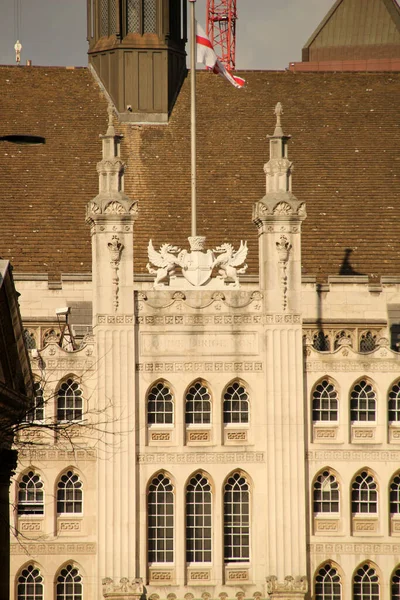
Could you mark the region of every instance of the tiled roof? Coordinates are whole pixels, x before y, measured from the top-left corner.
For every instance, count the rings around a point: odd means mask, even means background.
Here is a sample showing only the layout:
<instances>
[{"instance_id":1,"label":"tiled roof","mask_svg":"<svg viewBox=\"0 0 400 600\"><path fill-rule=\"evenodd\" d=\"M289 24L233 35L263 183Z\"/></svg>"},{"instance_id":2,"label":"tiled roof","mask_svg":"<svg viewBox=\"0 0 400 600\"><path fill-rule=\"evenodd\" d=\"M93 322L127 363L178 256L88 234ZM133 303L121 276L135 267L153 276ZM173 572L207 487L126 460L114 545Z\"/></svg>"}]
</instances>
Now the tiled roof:
<instances>
[{"instance_id":1,"label":"tiled roof","mask_svg":"<svg viewBox=\"0 0 400 600\"><path fill-rule=\"evenodd\" d=\"M400 73L326 73L246 72L247 87L238 91L208 72L199 72L198 79L198 233L207 236L209 248L228 240L237 245L242 238L249 241L249 272L257 273L257 232L251 221L253 203L266 193L263 165L268 159L267 134L273 134L275 117L272 109L279 100L284 106L283 129L290 136L289 157L294 163L293 190L297 197L306 202L308 217L303 224L303 274L317 274L321 278L342 272L365 274L372 276L400 274L400 174L399 169ZM0 67L1 110L0 134L23 133L43 135L47 141L46 146L18 147L4 142L0 147L0 174L1 190L0 255L12 261L17 272L48 272L51 277L58 277L61 272L89 272L91 267L90 236L84 221L86 203L98 193L96 163L102 156L98 134L105 133L107 120L106 102L91 74L87 69ZM147 260L146 249L150 236L156 246L166 241L188 248L187 237L190 233L190 186L189 77L184 84L168 125L119 125L118 130L123 133L122 156L126 162L125 191L140 202L139 217L135 224L135 272L144 273Z\"/></svg>"}]
</instances>

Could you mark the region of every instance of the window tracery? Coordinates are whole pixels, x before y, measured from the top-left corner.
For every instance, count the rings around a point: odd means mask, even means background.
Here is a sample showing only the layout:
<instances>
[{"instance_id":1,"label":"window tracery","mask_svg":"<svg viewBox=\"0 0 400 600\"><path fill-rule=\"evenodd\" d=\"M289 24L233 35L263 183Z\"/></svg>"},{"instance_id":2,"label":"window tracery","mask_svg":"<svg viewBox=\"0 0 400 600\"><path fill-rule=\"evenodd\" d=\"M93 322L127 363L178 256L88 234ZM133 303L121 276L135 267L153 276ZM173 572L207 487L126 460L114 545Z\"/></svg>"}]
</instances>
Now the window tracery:
<instances>
[{"instance_id":1,"label":"window tracery","mask_svg":"<svg viewBox=\"0 0 400 600\"><path fill-rule=\"evenodd\" d=\"M18 578L17 585L17 600L43 600L44 589L43 588L43 578L39 569L32 564L30 564L22 570Z\"/></svg>"},{"instance_id":2,"label":"window tracery","mask_svg":"<svg viewBox=\"0 0 400 600\"><path fill-rule=\"evenodd\" d=\"M323 379L320 383L318 383L314 390L312 400L313 404L312 408L313 414L313 422L322 421L338 421L338 395L334 384L327 379Z\"/></svg>"},{"instance_id":3,"label":"window tracery","mask_svg":"<svg viewBox=\"0 0 400 600\"><path fill-rule=\"evenodd\" d=\"M367 563L359 567L354 576L353 583L353 600L379 600L380 590L379 579L374 568Z\"/></svg>"},{"instance_id":4,"label":"window tracery","mask_svg":"<svg viewBox=\"0 0 400 600\"><path fill-rule=\"evenodd\" d=\"M174 559L174 488L169 478L161 473L153 478L149 486L148 495L148 563L171 563Z\"/></svg>"},{"instance_id":5,"label":"window tracery","mask_svg":"<svg viewBox=\"0 0 400 600\"><path fill-rule=\"evenodd\" d=\"M234 382L228 386L224 394L223 405L223 416L224 424L249 423L249 395L244 385L237 381Z\"/></svg>"},{"instance_id":6,"label":"window tracery","mask_svg":"<svg viewBox=\"0 0 400 600\"><path fill-rule=\"evenodd\" d=\"M83 414L83 404L82 391L78 383L71 378L69 378L61 384L57 393L57 420L61 422L70 421L77 421L82 420Z\"/></svg>"},{"instance_id":7,"label":"window tracery","mask_svg":"<svg viewBox=\"0 0 400 600\"><path fill-rule=\"evenodd\" d=\"M159 382L150 389L147 398L147 406L148 424L173 424L174 414L174 409L173 396L169 387L164 382Z\"/></svg>"},{"instance_id":8,"label":"window tracery","mask_svg":"<svg viewBox=\"0 0 400 600\"><path fill-rule=\"evenodd\" d=\"M69 470L60 477L57 486L57 513L60 514L66 513L71 514L82 514L83 494L82 483L77 474L70 470Z\"/></svg>"},{"instance_id":9,"label":"window tracery","mask_svg":"<svg viewBox=\"0 0 400 600\"><path fill-rule=\"evenodd\" d=\"M224 487L224 558L225 562L248 562L250 558L250 493L249 484L245 476L238 472L236 472L229 477Z\"/></svg>"},{"instance_id":10,"label":"window tracery","mask_svg":"<svg viewBox=\"0 0 400 600\"><path fill-rule=\"evenodd\" d=\"M319 569L315 579L315 600L341 600L342 589L341 578L336 568L333 567L331 563L326 563Z\"/></svg>"},{"instance_id":11,"label":"window tracery","mask_svg":"<svg viewBox=\"0 0 400 600\"><path fill-rule=\"evenodd\" d=\"M372 475L366 471L363 471L357 475L352 484L352 514L370 514L377 513L378 494L377 489L377 485Z\"/></svg>"},{"instance_id":12,"label":"window tracery","mask_svg":"<svg viewBox=\"0 0 400 600\"><path fill-rule=\"evenodd\" d=\"M211 395L207 387L201 382L199 381L190 386L190 387L186 394L186 424L211 424Z\"/></svg>"},{"instance_id":13,"label":"window tracery","mask_svg":"<svg viewBox=\"0 0 400 600\"><path fill-rule=\"evenodd\" d=\"M339 513L339 486L335 476L328 470L326 470L315 479L313 494L314 508L314 513Z\"/></svg>"},{"instance_id":14,"label":"window tracery","mask_svg":"<svg viewBox=\"0 0 400 600\"><path fill-rule=\"evenodd\" d=\"M372 385L366 380L364 379L355 384L351 392L350 400L351 416L351 422L367 422L376 421L376 393Z\"/></svg>"},{"instance_id":15,"label":"window tracery","mask_svg":"<svg viewBox=\"0 0 400 600\"><path fill-rule=\"evenodd\" d=\"M25 474L24 474L19 482L18 489L18 515L44 515L44 485L39 475L32 470Z\"/></svg>"},{"instance_id":16,"label":"window tracery","mask_svg":"<svg viewBox=\"0 0 400 600\"><path fill-rule=\"evenodd\" d=\"M211 562L212 556L212 502L211 487L207 477L200 473L198 473L190 479L186 491L186 558L187 562L201 563L206 562Z\"/></svg>"},{"instance_id":17,"label":"window tracery","mask_svg":"<svg viewBox=\"0 0 400 600\"><path fill-rule=\"evenodd\" d=\"M56 600L83 600L82 578L77 567L71 564L69 564L62 568L57 578L56 589Z\"/></svg>"}]
</instances>

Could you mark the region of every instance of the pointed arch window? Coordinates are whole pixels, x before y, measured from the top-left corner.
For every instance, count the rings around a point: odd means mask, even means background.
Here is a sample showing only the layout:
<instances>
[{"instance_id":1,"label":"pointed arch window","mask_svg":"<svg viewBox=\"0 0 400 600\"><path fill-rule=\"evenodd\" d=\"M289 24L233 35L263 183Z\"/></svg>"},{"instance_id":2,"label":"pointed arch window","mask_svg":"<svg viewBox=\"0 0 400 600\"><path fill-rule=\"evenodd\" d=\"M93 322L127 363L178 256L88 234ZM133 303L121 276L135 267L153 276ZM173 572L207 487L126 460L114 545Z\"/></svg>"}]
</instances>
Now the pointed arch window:
<instances>
[{"instance_id":1,"label":"pointed arch window","mask_svg":"<svg viewBox=\"0 0 400 600\"><path fill-rule=\"evenodd\" d=\"M336 568L335 568L329 563L327 563L319 569L315 579L315 600L341 600L342 589L341 578Z\"/></svg>"},{"instance_id":2,"label":"pointed arch window","mask_svg":"<svg viewBox=\"0 0 400 600\"><path fill-rule=\"evenodd\" d=\"M376 421L376 393L372 385L364 379L354 385L354 386L351 392L350 402L351 406L351 422L367 422Z\"/></svg>"},{"instance_id":3,"label":"pointed arch window","mask_svg":"<svg viewBox=\"0 0 400 600\"><path fill-rule=\"evenodd\" d=\"M82 420L83 414L83 402L82 391L78 383L71 378L69 378L64 382L62 383L57 393L57 420L62 422L69 421L78 421Z\"/></svg>"},{"instance_id":4,"label":"pointed arch window","mask_svg":"<svg viewBox=\"0 0 400 600\"><path fill-rule=\"evenodd\" d=\"M67 564L60 572L57 578L56 589L56 600L83 600L82 578L79 572L79 569L72 564Z\"/></svg>"},{"instance_id":5,"label":"pointed arch window","mask_svg":"<svg viewBox=\"0 0 400 600\"><path fill-rule=\"evenodd\" d=\"M390 514L400 514L400 474L398 473L392 480L390 486Z\"/></svg>"},{"instance_id":6,"label":"pointed arch window","mask_svg":"<svg viewBox=\"0 0 400 600\"><path fill-rule=\"evenodd\" d=\"M212 558L212 502L211 487L207 478L203 475L199 473L190 479L186 489L186 558L187 562L211 562Z\"/></svg>"},{"instance_id":7,"label":"pointed arch window","mask_svg":"<svg viewBox=\"0 0 400 600\"><path fill-rule=\"evenodd\" d=\"M376 346L377 333L374 333L370 331L369 331L362 333L360 337L359 349L361 353L366 353L370 352L374 350Z\"/></svg>"},{"instance_id":8,"label":"pointed arch window","mask_svg":"<svg viewBox=\"0 0 400 600\"><path fill-rule=\"evenodd\" d=\"M400 600L400 568L397 568L395 572L393 573L391 581L391 600Z\"/></svg>"},{"instance_id":9,"label":"pointed arch window","mask_svg":"<svg viewBox=\"0 0 400 600\"><path fill-rule=\"evenodd\" d=\"M327 379L323 379L314 389L312 401L313 403L312 413L314 422L323 421L338 421L338 395L335 386Z\"/></svg>"},{"instance_id":10,"label":"pointed arch window","mask_svg":"<svg viewBox=\"0 0 400 600\"><path fill-rule=\"evenodd\" d=\"M82 483L78 475L71 470L69 470L61 476L58 482L57 489L57 513L60 514L66 513L71 514L81 514L83 505L83 496Z\"/></svg>"},{"instance_id":11,"label":"pointed arch window","mask_svg":"<svg viewBox=\"0 0 400 600\"><path fill-rule=\"evenodd\" d=\"M250 493L249 484L245 476L238 472L236 472L229 477L224 487L224 558L225 562L248 562L250 558Z\"/></svg>"},{"instance_id":12,"label":"pointed arch window","mask_svg":"<svg viewBox=\"0 0 400 600\"><path fill-rule=\"evenodd\" d=\"M171 563L174 559L174 488L169 478L161 473L153 478L149 486L148 495L148 563Z\"/></svg>"},{"instance_id":13,"label":"pointed arch window","mask_svg":"<svg viewBox=\"0 0 400 600\"><path fill-rule=\"evenodd\" d=\"M223 414L224 424L232 424L249 423L249 395L244 385L236 381L229 385L224 393L223 406Z\"/></svg>"},{"instance_id":14,"label":"pointed arch window","mask_svg":"<svg viewBox=\"0 0 400 600\"><path fill-rule=\"evenodd\" d=\"M367 563L359 568L354 575L353 584L353 600L379 600L380 590L379 579L374 568Z\"/></svg>"},{"instance_id":15,"label":"pointed arch window","mask_svg":"<svg viewBox=\"0 0 400 600\"><path fill-rule=\"evenodd\" d=\"M33 388L33 393L34 397L32 406L26 413L24 417L24 422L32 423L44 420L44 397L43 388L41 382L35 380Z\"/></svg>"},{"instance_id":16,"label":"pointed arch window","mask_svg":"<svg viewBox=\"0 0 400 600\"><path fill-rule=\"evenodd\" d=\"M326 470L317 477L314 484L313 496L314 506L314 513L339 513L339 488L338 483L334 475L330 471Z\"/></svg>"},{"instance_id":17,"label":"pointed arch window","mask_svg":"<svg viewBox=\"0 0 400 600\"><path fill-rule=\"evenodd\" d=\"M186 424L211 424L211 395L207 387L202 382L195 382L189 389L186 394Z\"/></svg>"},{"instance_id":18,"label":"pointed arch window","mask_svg":"<svg viewBox=\"0 0 400 600\"><path fill-rule=\"evenodd\" d=\"M389 422L400 422L400 381L397 381L392 387L389 393L388 402L388 418Z\"/></svg>"},{"instance_id":19,"label":"pointed arch window","mask_svg":"<svg viewBox=\"0 0 400 600\"><path fill-rule=\"evenodd\" d=\"M148 424L173 424L174 416L174 409L173 396L169 387L164 382L159 382L151 388L148 394L147 401L147 406Z\"/></svg>"},{"instance_id":20,"label":"pointed arch window","mask_svg":"<svg viewBox=\"0 0 400 600\"><path fill-rule=\"evenodd\" d=\"M352 485L352 514L376 514L378 509L378 498L377 485L372 475L366 471L362 471L359 475L357 475Z\"/></svg>"},{"instance_id":21,"label":"pointed arch window","mask_svg":"<svg viewBox=\"0 0 400 600\"><path fill-rule=\"evenodd\" d=\"M44 488L43 483L39 475L33 471L30 471L24 475L19 482L18 489L18 515L44 515Z\"/></svg>"},{"instance_id":22,"label":"pointed arch window","mask_svg":"<svg viewBox=\"0 0 400 600\"><path fill-rule=\"evenodd\" d=\"M31 564L24 568L19 575L17 583L17 600L43 600L44 591L43 588L43 578L38 568Z\"/></svg>"}]
</instances>

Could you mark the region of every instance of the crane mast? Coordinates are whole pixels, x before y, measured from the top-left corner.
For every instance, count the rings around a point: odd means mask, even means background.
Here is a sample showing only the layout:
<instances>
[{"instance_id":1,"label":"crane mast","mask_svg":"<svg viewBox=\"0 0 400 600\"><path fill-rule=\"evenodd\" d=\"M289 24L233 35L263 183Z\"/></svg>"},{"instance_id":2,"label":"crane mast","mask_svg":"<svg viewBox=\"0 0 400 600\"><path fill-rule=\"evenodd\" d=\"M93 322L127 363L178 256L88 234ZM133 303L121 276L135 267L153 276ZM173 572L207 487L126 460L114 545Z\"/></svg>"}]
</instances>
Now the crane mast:
<instances>
[{"instance_id":1,"label":"crane mast","mask_svg":"<svg viewBox=\"0 0 400 600\"><path fill-rule=\"evenodd\" d=\"M237 17L236 0L207 0L207 32L210 40L219 59L228 70L235 70L236 66L235 60L236 48L236 21Z\"/></svg>"}]
</instances>

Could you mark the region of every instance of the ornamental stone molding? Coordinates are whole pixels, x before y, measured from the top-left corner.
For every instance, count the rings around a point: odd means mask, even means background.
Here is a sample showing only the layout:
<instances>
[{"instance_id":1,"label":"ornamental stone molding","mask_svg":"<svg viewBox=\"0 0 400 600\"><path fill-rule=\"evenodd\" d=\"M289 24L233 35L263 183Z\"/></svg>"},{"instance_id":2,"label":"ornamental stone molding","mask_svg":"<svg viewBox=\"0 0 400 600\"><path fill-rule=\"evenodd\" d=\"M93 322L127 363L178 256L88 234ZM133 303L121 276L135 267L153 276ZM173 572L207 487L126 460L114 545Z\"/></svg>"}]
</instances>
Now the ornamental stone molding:
<instances>
[{"instance_id":1,"label":"ornamental stone molding","mask_svg":"<svg viewBox=\"0 0 400 600\"><path fill-rule=\"evenodd\" d=\"M97 452L93 449L76 449L71 451L67 450L45 449L39 449L23 448L18 451L18 458L21 463L27 462L28 463L38 462L57 461L63 462L68 461L68 462L75 461L95 461L97 458Z\"/></svg>"},{"instance_id":2,"label":"ornamental stone molding","mask_svg":"<svg viewBox=\"0 0 400 600\"><path fill-rule=\"evenodd\" d=\"M395 556L400 554L400 544L370 543L313 543L308 545L307 551L315 555L323 555L325 559L331 558L334 555L341 554L350 555L359 555L368 558L372 555L391 555Z\"/></svg>"},{"instance_id":3,"label":"ornamental stone molding","mask_svg":"<svg viewBox=\"0 0 400 600\"><path fill-rule=\"evenodd\" d=\"M139 313L147 309L151 309L159 311L164 311L167 309L172 309L181 312L184 308L195 311L221 307L216 310L241 310L247 308L260 311L262 307L263 294L257 290L249 292L244 291L236 292L234 291L230 292L216 291L209 294L205 301L199 304L197 294L194 298L189 290L185 293L181 291L171 292L166 291L162 298L165 300L160 304L160 294L155 295L154 292L138 292L136 297L137 301L137 308ZM203 293L201 298L205 297Z\"/></svg>"},{"instance_id":4,"label":"ornamental stone molding","mask_svg":"<svg viewBox=\"0 0 400 600\"><path fill-rule=\"evenodd\" d=\"M124 246L120 241L118 235L113 235L111 241L107 244L110 255L110 262L113 272L112 284L113 286L113 303L114 311L116 312L118 308L119 302L118 298L119 286L119 279L118 272L121 256Z\"/></svg>"},{"instance_id":5,"label":"ornamental stone molding","mask_svg":"<svg viewBox=\"0 0 400 600\"><path fill-rule=\"evenodd\" d=\"M286 236L281 235L279 242L276 242L276 247L278 254L279 259L280 277L280 281L282 297L282 305L283 311L286 311L287 305L287 292L288 286L287 265L292 246Z\"/></svg>"},{"instance_id":6,"label":"ornamental stone molding","mask_svg":"<svg viewBox=\"0 0 400 600\"><path fill-rule=\"evenodd\" d=\"M140 599L144 592L144 588L142 579L138 578L131 580L125 577L121 578L118 583L112 579L107 577L102 580L102 589L104 598L117 598L120 600Z\"/></svg>"},{"instance_id":7,"label":"ornamental stone molding","mask_svg":"<svg viewBox=\"0 0 400 600\"><path fill-rule=\"evenodd\" d=\"M64 555L68 557L74 556L75 554L82 555L93 555L97 553L97 547L96 543L54 543L50 542L30 543L25 544L20 542L21 543L10 543L10 555L26 555L32 557L42 555Z\"/></svg>"},{"instance_id":8,"label":"ornamental stone molding","mask_svg":"<svg viewBox=\"0 0 400 600\"><path fill-rule=\"evenodd\" d=\"M153 362L137 363L136 370L140 372L157 373L170 373L193 372L217 372L241 373L254 372L262 372L264 369L262 362L252 362L248 361L232 362L197 362Z\"/></svg>"},{"instance_id":9,"label":"ornamental stone molding","mask_svg":"<svg viewBox=\"0 0 400 600\"><path fill-rule=\"evenodd\" d=\"M367 451L362 451L355 449L353 450L313 450L306 453L306 457L309 462L323 462L342 461L358 463L389 462L400 463L400 451L375 450Z\"/></svg>"},{"instance_id":10,"label":"ornamental stone molding","mask_svg":"<svg viewBox=\"0 0 400 600\"><path fill-rule=\"evenodd\" d=\"M138 454L138 462L141 464L217 464L244 463L261 463L265 462L264 452L199 452L175 453L171 452L157 453L148 452L146 453Z\"/></svg>"},{"instance_id":11,"label":"ornamental stone molding","mask_svg":"<svg viewBox=\"0 0 400 600\"><path fill-rule=\"evenodd\" d=\"M306 361L305 366L306 372L326 373L327 372L358 372L363 373L368 372L372 374L375 372L399 373L399 363L400 357L397 357L397 360L392 362L382 361L366 362L365 360L360 362L350 361L347 362L343 361L339 362L319 361Z\"/></svg>"},{"instance_id":12,"label":"ornamental stone molding","mask_svg":"<svg viewBox=\"0 0 400 600\"><path fill-rule=\"evenodd\" d=\"M245 273L247 266L245 262L248 253L247 242L240 241L239 249L235 251L233 245L229 243L224 243L212 250L205 250L205 236L193 236L188 238L191 252L168 243L162 244L159 251L155 250L151 239L148 245L148 259L147 268L150 274L155 274L154 289L162 289L166 287L177 287L187 289L205 286L213 288L218 287L239 288L239 275ZM179 281L176 277L176 270L178 266L184 279ZM217 276L212 279L212 273L215 268L218 272Z\"/></svg>"}]
</instances>

